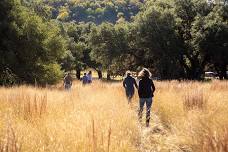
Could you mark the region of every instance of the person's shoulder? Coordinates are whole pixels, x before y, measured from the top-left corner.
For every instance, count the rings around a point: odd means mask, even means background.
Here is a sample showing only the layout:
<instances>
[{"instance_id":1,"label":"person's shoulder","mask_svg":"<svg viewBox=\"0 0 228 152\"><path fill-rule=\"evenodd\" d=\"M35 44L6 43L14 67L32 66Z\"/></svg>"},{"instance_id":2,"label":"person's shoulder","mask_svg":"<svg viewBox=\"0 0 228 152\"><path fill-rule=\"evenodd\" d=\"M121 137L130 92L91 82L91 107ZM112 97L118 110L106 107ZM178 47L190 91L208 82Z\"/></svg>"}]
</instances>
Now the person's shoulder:
<instances>
[{"instance_id":1,"label":"person's shoulder","mask_svg":"<svg viewBox=\"0 0 228 152\"><path fill-rule=\"evenodd\" d=\"M135 78L131 76L131 79L134 80L135 80Z\"/></svg>"}]
</instances>

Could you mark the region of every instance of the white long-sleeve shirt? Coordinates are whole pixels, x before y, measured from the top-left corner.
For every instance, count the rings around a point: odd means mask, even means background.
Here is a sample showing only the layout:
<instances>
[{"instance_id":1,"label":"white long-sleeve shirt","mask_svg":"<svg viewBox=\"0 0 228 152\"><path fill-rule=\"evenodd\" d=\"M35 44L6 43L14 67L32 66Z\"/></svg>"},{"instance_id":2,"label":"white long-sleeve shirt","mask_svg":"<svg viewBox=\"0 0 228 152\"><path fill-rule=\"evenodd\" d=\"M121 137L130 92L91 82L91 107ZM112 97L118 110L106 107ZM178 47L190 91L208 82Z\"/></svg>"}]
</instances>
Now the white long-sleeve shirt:
<instances>
[{"instance_id":1,"label":"white long-sleeve shirt","mask_svg":"<svg viewBox=\"0 0 228 152\"><path fill-rule=\"evenodd\" d=\"M92 83L92 75L91 74L87 74L88 81L91 81Z\"/></svg>"}]
</instances>

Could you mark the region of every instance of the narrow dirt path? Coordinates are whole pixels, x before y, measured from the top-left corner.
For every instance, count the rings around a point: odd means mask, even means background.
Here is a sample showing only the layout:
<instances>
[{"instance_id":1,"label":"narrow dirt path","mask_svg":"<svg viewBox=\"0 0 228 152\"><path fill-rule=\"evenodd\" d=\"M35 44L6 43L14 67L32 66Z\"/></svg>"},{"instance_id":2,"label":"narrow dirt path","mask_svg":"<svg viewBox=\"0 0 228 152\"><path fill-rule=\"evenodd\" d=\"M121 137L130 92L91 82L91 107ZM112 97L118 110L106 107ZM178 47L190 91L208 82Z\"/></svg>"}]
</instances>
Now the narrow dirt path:
<instances>
[{"instance_id":1,"label":"narrow dirt path","mask_svg":"<svg viewBox=\"0 0 228 152\"><path fill-rule=\"evenodd\" d=\"M140 126L140 145L140 152L145 152L160 151L159 145L158 143L161 137L164 136L165 136L166 132L162 125L158 116L154 114L152 114L152 118L153 117L151 121L150 127L145 127L144 125Z\"/></svg>"},{"instance_id":2,"label":"narrow dirt path","mask_svg":"<svg viewBox=\"0 0 228 152\"><path fill-rule=\"evenodd\" d=\"M191 152L185 148L184 149L179 146L177 142L177 137L176 137L169 132L163 125L159 118L156 114L152 113L152 118L151 122L150 127L140 126L139 128L140 132L140 136L139 151L142 152Z\"/></svg>"}]
</instances>

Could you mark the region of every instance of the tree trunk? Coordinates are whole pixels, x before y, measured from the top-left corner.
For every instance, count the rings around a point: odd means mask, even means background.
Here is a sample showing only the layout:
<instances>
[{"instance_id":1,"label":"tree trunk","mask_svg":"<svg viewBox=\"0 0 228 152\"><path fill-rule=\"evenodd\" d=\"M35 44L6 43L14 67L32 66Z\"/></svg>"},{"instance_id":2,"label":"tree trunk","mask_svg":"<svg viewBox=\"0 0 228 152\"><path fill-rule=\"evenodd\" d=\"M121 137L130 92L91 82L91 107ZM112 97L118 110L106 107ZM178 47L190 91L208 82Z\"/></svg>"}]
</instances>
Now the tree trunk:
<instances>
[{"instance_id":1,"label":"tree trunk","mask_svg":"<svg viewBox=\"0 0 228 152\"><path fill-rule=\"evenodd\" d=\"M97 70L99 80L100 79L102 79L102 71L101 70Z\"/></svg>"},{"instance_id":2,"label":"tree trunk","mask_svg":"<svg viewBox=\"0 0 228 152\"><path fill-rule=\"evenodd\" d=\"M111 80L111 76L109 72L107 72L107 79L108 81Z\"/></svg>"},{"instance_id":3,"label":"tree trunk","mask_svg":"<svg viewBox=\"0 0 228 152\"><path fill-rule=\"evenodd\" d=\"M223 76L221 71L219 71L218 74L220 80L223 80Z\"/></svg>"},{"instance_id":4,"label":"tree trunk","mask_svg":"<svg viewBox=\"0 0 228 152\"><path fill-rule=\"evenodd\" d=\"M227 70L226 65L223 65L221 68L221 78L219 79L227 79L227 75L226 72Z\"/></svg>"},{"instance_id":5,"label":"tree trunk","mask_svg":"<svg viewBox=\"0 0 228 152\"><path fill-rule=\"evenodd\" d=\"M191 64L191 67L189 67L189 71L187 72L188 74L188 79L193 80L201 80L201 77L203 73L203 67L196 59L192 59L190 60Z\"/></svg>"},{"instance_id":6,"label":"tree trunk","mask_svg":"<svg viewBox=\"0 0 228 152\"><path fill-rule=\"evenodd\" d=\"M80 79L81 73L81 69L76 69L76 77L79 81Z\"/></svg>"}]
</instances>

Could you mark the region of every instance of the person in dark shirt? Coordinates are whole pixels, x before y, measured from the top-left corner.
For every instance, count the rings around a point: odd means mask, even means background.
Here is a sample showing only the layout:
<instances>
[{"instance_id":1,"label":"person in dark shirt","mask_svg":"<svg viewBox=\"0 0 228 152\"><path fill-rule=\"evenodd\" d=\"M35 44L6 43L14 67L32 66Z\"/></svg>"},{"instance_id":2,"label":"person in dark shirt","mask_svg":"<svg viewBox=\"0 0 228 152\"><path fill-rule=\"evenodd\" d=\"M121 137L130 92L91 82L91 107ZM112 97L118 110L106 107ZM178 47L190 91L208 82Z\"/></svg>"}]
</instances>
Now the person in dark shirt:
<instances>
[{"instance_id":1,"label":"person in dark shirt","mask_svg":"<svg viewBox=\"0 0 228 152\"><path fill-rule=\"evenodd\" d=\"M152 99L154 95L153 94L155 90L155 87L153 82L151 78L150 80L151 75L150 71L148 69L144 68L139 74L140 81L139 82L138 94L140 99L139 104L139 112L138 114L140 122L142 121L142 114L144 105L146 102L146 126L149 127L150 118L150 114L152 103Z\"/></svg>"},{"instance_id":2,"label":"person in dark shirt","mask_svg":"<svg viewBox=\"0 0 228 152\"><path fill-rule=\"evenodd\" d=\"M128 101L128 103L130 103L133 96L134 96L134 91L135 93L134 89L134 85L137 89L138 87L138 86L135 79L131 76L131 72L129 71L127 71L126 74L126 76L123 81L123 86L125 89L126 94Z\"/></svg>"},{"instance_id":3,"label":"person in dark shirt","mask_svg":"<svg viewBox=\"0 0 228 152\"><path fill-rule=\"evenodd\" d=\"M84 73L84 76L82 78L82 84L84 85L88 84L88 77L86 73Z\"/></svg>"}]
</instances>

